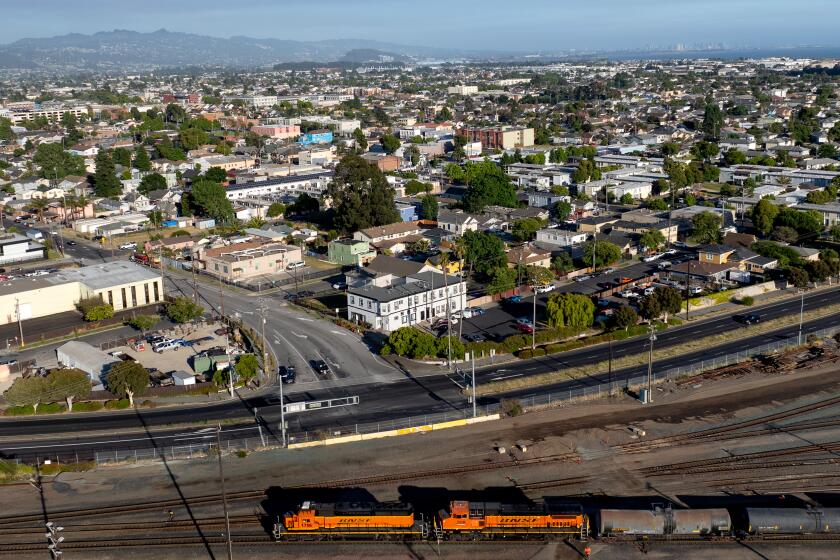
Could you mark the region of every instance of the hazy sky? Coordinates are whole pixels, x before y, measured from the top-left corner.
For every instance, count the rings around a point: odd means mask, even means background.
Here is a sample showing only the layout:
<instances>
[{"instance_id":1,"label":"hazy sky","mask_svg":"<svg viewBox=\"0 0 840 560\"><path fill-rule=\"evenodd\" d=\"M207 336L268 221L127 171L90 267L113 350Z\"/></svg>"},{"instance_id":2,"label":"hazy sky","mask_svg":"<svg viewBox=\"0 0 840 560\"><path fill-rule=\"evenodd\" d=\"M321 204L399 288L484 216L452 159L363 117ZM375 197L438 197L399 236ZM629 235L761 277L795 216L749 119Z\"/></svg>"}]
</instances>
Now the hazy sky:
<instances>
[{"instance_id":1,"label":"hazy sky","mask_svg":"<svg viewBox=\"0 0 840 560\"><path fill-rule=\"evenodd\" d=\"M840 0L532 0L524 1L501 0L179 0L0 0L0 44L26 37L42 37L75 32L90 33L118 28L149 32L164 27L172 31L184 31L224 37L238 35L305 40L335 38L372 38L405 44L494 48L520 51L579 48L616 48L658 45L722 42L736 46L840 45L835 29L840 19Z\"/></svg>"}]
</instances>

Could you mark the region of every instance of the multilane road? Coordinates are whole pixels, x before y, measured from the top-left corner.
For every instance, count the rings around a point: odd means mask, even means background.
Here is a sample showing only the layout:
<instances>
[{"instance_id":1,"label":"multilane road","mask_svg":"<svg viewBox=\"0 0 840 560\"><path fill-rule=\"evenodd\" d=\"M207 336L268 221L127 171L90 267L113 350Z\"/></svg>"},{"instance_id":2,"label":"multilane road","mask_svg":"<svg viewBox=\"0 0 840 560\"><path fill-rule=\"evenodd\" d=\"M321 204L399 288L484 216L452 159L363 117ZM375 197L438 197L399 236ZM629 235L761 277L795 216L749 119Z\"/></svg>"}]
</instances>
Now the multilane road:
<instances>
[{"instance_id":1,"label":"multilane road","mask_svg":"<svg viewBox=\"0 0 840 560\"><path fill-rule=\"evenodd\" d=\"M263 427L271 438L277 436L279 420L279 398L263 395L249 398L247 394L226 402L196 407L150 410L53 418L0 420L0 454L25 458L60 452L69 455L89 456L95 451L180 445L206 437L188 429L170 427L175 424L205 420L226 422L223 433L228 440L256 436L253 408L258 408ZM456 413L469 410L471 406L450 377L444 374L415 378L409 371L398 372L369 353L357 337L347 337L346 344L358 358L350 367L342 354L346 350L321 347L329 356L336 351L335 368L341 383L332 388L306 390L306 383L286 387L290 392L288 401L295 402L359 395L360 405L292 415L287 416L290 433L319 430L328 427L347 426L449 411ZM608 347L602 345L517 363L477 369L476 379L479 384L510 376L525 376L608 360ZM655 370L688 365L770 342L798 337L798 324L775 331L737 340L708 349L656 362ZM750 328L737 323L728 315L689 323L657 335L656 348L671 347L703 336ZM532 395L563 392L607 382L606 374L557 382L550 386L516 391L480 400L479 404L494 402L502 397L526 398ZM277 306L272 298L267 327L283 335L299 325L298 312ZM752 309L765 320L800 313L799 298ZM806 311L840 302L840 288L806 294L803 305ZM646 336L613 343L613 357L644 352L647 347ZM829 327L840 327L840 315L834 315L804 324L804 333ZM646 373L646 366L619 369L612 374L616 384ZM306 351L278 339L271 340L274 352ZM371 361L379 368L371 375L356 375L355 367L365 368ZM252 297L236 296L245 300L235 305L256 304ZM311 329L325 328L324 322L312 321ZM250 321L255 315L242 315ZM121 431L132 433L116 436Z\"/></svg>"}]
</instances>

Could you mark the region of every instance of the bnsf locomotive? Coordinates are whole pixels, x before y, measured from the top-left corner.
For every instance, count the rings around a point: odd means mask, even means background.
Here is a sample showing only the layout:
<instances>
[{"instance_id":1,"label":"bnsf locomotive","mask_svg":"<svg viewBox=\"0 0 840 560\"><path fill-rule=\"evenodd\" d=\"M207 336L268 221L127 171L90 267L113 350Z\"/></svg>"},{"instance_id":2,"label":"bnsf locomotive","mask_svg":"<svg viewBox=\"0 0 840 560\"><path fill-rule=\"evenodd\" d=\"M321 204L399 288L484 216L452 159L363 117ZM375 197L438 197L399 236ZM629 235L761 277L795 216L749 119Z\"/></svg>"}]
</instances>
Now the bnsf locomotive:
<instances>
[{"instance_id":1,"label":"bnsf locomotive","mask_svg":"<svg viewBox=\"0 0 840 560\"><path fill-rule=\"evenodd\" d=\"M700 538L709 537L728 537L759 538L766 534L809 535L840 534L840 508L745 508L738 510L735 523L727 508L693 509L672 509L668 507L656 507L650 510L596 509L590 513L598 522L590 528L590 518L578 504L507 504L496 502L476 502L456 500L428 519L416 514L412 506L402 503L353 502L349 503L319 503L306 501L295 511L286 514L275 523L274 536L278 540L335 539L385 539L414 540L434 538L447 540L572 538L630 539L664 537Z\"/></svg>"}]
</instances>

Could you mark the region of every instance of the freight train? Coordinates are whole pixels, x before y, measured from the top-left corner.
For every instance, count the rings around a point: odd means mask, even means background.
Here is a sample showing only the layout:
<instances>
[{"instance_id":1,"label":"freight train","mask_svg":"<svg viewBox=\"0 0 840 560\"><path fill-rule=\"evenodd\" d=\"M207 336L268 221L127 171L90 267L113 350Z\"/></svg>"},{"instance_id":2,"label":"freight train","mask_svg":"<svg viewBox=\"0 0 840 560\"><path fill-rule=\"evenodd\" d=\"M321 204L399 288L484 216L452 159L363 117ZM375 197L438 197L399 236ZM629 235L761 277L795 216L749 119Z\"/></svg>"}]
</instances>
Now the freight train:
<instances>
[{"instance_id":1,"label":"freight train","mask_svg":"<svg viewBox=\"0 0 840 560\"><path fill-rule=\"evenodd\" d=\"M658 506L648 510L618 509L596 509L586 514L580 505L565 503L511 504L454 500L447 507L428 517L416 513L412 506L401 502L383 503L372 502L332 503L303 502L301 506L278 519L274 526L274 536L277 541L290 540L363 539L372 540L420 540L430 538L446 540L526 539L574 538L584 540L588 538L604 539L687 538L759 538L764 535L840 535L840 508L736 508L735 523L727 508L679 509ZM590 515L598 522L590 526Z\"/></svg>"}]
</instances>

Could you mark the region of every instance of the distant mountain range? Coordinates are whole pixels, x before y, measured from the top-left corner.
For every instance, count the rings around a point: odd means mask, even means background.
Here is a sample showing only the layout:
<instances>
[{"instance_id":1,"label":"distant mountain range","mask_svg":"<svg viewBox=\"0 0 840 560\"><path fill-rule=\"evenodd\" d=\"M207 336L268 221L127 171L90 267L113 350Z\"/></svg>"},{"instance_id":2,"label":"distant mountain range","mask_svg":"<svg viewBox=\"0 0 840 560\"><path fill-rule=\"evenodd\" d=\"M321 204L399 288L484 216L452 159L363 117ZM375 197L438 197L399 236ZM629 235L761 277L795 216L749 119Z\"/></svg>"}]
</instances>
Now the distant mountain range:
<instances>
[{"instance_id":1,"label":"distant mountain range","mask_svg":"<svg viewBox=\"0 0 840 560\"><path fill-rule=\"evenodd\" d=\"M284 62L324 62L341 60L359 63L376 63L428 58L488 58L502 53L409 46L371 40L349 39L314 41L298 41L274 39L260 39L241 36L222 38L162 30L149 33L121 30L95 33L91 35L71 34L47 38L22 39L10 44L0 45L0 68L38 69L59 71L122 70L193 66L240 67L246 68L265 67Z\"/></svg>"}]
</instances>

